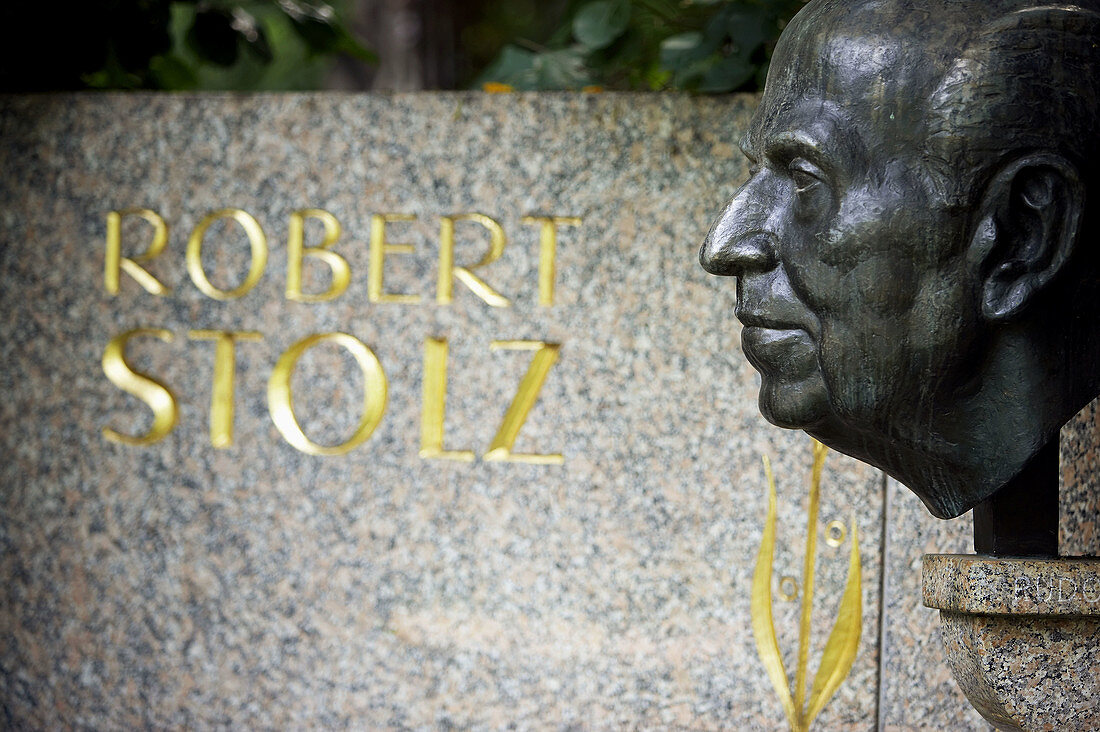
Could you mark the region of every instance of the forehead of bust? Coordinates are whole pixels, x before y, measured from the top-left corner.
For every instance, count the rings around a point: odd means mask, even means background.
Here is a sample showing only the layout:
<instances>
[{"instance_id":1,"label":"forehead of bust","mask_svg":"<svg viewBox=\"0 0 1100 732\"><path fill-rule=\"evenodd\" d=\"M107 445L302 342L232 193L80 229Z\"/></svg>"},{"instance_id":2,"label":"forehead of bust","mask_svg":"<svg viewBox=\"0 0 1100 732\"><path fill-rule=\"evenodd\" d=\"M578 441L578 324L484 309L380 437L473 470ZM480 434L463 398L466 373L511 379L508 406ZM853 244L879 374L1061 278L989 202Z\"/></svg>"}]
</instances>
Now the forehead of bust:
<instances>
[{"instance_id":1,"label":"forehead of bust","mask_svg":"<svg viewBox=\"0 0 1100 732\"><path fill-rule=\"evenodd\" d=\"M896 153L899 148L920 145L926 133L926 119L931 96L974 32L975 22L1013 0L988 0L978 3L968 0L929 0L918 5L910 0L813 0L795 18L784 31L775 51L759 114L750 133L750 139L791 124L801 117L823 114L843 120L867 147L885 147L868 153Z\"/></svg>"}]
</instances>

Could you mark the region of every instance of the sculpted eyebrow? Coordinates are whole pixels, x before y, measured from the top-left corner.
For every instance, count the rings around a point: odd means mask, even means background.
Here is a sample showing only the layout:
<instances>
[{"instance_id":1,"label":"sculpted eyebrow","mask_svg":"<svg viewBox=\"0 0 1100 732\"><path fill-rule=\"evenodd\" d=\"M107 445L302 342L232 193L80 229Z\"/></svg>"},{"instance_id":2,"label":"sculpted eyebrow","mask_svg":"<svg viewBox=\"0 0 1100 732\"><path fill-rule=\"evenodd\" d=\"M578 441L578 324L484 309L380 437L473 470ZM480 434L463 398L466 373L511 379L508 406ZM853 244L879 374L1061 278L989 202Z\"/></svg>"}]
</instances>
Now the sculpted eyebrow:
<instances>
[{"instance_id":1,"label":"sculpted eyebrow","mask_svg":"<svg viewBox=\"0 0 1100 732\"><path fill-rule=\"evenodd\" d=\"M804 133L798 132L784 132L768 140L765 146L765 154L772 159L787 161L796 157L802 157L817 165L827 171L832 169L832 157L826 147L817 140Z\"/></svg>"},{"instance_id":2,"label":"sculpted eyebrow","mask_svg":"<svg viewBox=\"0 0 1100 732\"><path fill-rule=\"evenodd\" d=\"M815 139L801 132L783 132L772 137L765 143L765 152L769 155L780 155L792 152L808 152L815 155L819 153L819 144Z\"/></svg>"}]
</instances>

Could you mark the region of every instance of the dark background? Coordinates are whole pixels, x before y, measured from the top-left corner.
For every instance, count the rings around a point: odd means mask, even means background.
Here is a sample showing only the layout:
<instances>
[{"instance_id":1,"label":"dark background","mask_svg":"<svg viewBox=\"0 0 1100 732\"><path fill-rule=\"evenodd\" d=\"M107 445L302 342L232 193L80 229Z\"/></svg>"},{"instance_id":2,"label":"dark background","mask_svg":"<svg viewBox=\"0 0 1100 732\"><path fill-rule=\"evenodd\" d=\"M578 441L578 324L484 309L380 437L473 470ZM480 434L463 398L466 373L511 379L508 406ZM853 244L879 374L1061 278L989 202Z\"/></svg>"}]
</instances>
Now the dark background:
<instances>
[{"instance_id":1,"label":"dark background","mask_svg":"<svg viewBox=\"0 0 1100 732\"><path fill-rule=\"evenodd\" d=\"M393 90L484 88L490 91L545 89L600 91L606 89L655 90L683 89L707 94L759 89L777 36L803 0L327 0L109 0L98 2L52 2L16 0L0 8L0 26L7 38L0 46L0 90L10 92L102 89L207 90Z\"/></svg>"}]
</instances>

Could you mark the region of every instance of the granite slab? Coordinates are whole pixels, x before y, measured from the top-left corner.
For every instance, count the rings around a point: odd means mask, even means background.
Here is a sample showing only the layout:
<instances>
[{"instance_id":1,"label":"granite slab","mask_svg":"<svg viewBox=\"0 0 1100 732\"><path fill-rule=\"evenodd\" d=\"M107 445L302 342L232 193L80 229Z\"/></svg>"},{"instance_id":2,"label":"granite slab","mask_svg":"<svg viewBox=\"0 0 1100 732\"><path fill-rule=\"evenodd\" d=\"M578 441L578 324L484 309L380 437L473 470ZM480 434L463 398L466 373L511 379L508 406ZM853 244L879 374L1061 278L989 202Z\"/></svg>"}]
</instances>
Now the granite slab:
<instances>
[{"instance_id":1,"label":"granite slab","mask_svg":"<svg viewBox=\"0 0 1100 732\"><path fill-rule=\"evenodd\" d=\"M811 449L807 437L768 426L756 411L757 377L740 352L732 283L702 273L694 254L714 215L748 173L735 148L756 103L754 96L405 94L401 95L80 95L0 99L0 385L0 449L0 634L0 708L7 726L91 728L170 727L488 729L785 729L782 712L757 658L749 626L749 588L767 503L760 457L770 456L780 483L774 619L787 670L794 667ZM826 464L820 525L842 521L848 534L836 547L819 537L810 671L819 659L844 582L853 520L860 533L864 618L861 645L852 673L817 721L821 729L988 729L950 679L934 612L920 605L920 555L971 551L969 518L938 522L907 490L855 461L833 453ZM373 352L386 379L385 410L367 439L343 455L309 455L288 442L269 405L272 376L286 352L313 334L350 333ZM307 347L287 381L294 419L315 445L337 446L354 433L380 380L331 340ZM263 233L267 257L262 273L243 297L219 301L203 293L187 260L188 241L210 213L229 209L249 214ZM331 248L349 264L347 291L324 303L287 299L294 213L318 209L330 213L342 230ZM164 252L141 266L169 291L157 297L123 270L114 294L105 279L109 213L153 210L168 226ZM1063 489L1063 545L1093 554L1094 418L1085 415L1062 448ZM137 327L167 332L133 337L123 349L130 364L169 387L178 406L173 430L146 447L111 442L102 429L140 438L154 425L150 408L109 381L101 362L111 340ZM208 225L196 260L211 289L224 294L247 285L253 245L240 221L224 215ZM487 459L539 343L560 346L510 452L551 457L533 462ZM507 241L496 261L471 270L511 304L494 308L457 277L449 303L439 302L445 217L453 217L454 264L472 266L490 249L491 229L475 212L497 222ZM248 332L236 341L231 445L211 426L217 344L209 331ZM423 437L435 368L425 354L447 342L441 445ZM119 221L120 256L136 258L153 238L149 221L129 213ZM546 307L545 240L529 217L558 217L552 304ZM323 294L333 284L330 264L305 253L300 291ZM373 282L371 248L380 216L386 237L381 282ZM321 244L323 218L303 219L303 246ZM413 295L418 302L385 301L379 294Z\"/></svg>"},{"instance_id":2,"label":"granite slab","mask_svg":"<svg viewBox=\"0 0 1100 732\"><path fill-rule=\"evenodd\" d=\"M770 455L780 481L776 578L800 575L805 539L810 440L766 425L756 411L757 378L740 353L732 283L703 274L694 254L714 214L747 173L735 150L756 98L622 95L104 95L6 98L0 104L0 334L0 447L8 458L0 464L0 703L8 726L99 728L171 727L489 729L588 728L783 729L783 714L757 659L749 625L749 588L767 503L760 457ZM268 407L273 374L285 353L312 334L350 333L374 353L388 384L385 410L369 438L343 455L309 455L288 442ZM855 667L818 721L825 730L876 727L883 492L880 473L836 454L827 461L820 520L857 524L863 555L864 632ZM364 388L378 390L377 372L362 374L350 351L332 340L304 348L286 388L300 431L318 446L339 446L362 422ZM293 212L323 208L343 229L333 248L350 265L347 290L327 303L286 298ZM109 213L152 210L168 225L164 252L140 265L170 292L157 297L124 270L113 295L104 277ZM134 336L123 349L131 366L169 387L177 403L176 427L152 445L134 446L105 439L103 428L139 438L153 426L151 409L109 381L100 362L113 338L138 327L169 334ZM546 464L485 459L538 344L560 346L511 452L561 457ZM507 242L498 260L473 271L512 305L493 308L459 278L446 305L437 288L445 216L454 216L454 263L473 266L490 247L490 227L473 212L499 223ZM443 451L469 451L472 461L422 457L427 342L447 340ZM817 664L845 579L850 532L840 547L819 541L811 672ZM250 332L236 341L232 445L210 429L217 342L194 330ZM580 218L558 228L554 305L540 305L540 228L529 216ZM372 301L370 243L376 214L386 217L387 250L381 292L419 296L419 303ZM129 213L119 219L120 256L134 258L152 242L154 226ZM798 603L776 599L776 630L790 670L798 642ZM204 218L225 208L246 212L263 232L268 257L258 279L246 276L257 260L239 214ZM307 255L301 291L321 294L331 286L331 265ZM323 220L305 219L304 246L320 244ZM197 265L211 290L239 298L216 300L198 288ZM189 268L186 252L197 228L201 244Z\"/></svg>"},{"instance_id":3,"label":"granite slab","mask_svg":"<svg viewBox=\"0 0 1100 732\"><path fill-rule=\"evenodd\" d=\"M1100 399L1093 401L1062 429L1060 444L1060 487L1059 552L1060 556L1100 556L1100 463Z\"/></svg>"}]
</instances>

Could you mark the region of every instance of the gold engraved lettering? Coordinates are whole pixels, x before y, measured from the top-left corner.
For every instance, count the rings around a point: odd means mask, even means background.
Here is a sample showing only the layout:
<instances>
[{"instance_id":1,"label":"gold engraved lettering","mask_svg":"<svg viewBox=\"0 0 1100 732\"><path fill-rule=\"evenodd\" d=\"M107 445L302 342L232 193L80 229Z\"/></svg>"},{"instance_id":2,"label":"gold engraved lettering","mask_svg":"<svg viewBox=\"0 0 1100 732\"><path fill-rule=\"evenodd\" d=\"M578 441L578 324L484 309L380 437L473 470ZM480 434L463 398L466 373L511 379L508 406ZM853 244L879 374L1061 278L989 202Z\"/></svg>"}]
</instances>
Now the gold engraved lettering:
<instances>
[{"instance_id":1,"label":"gold engraved lettering","mask_svg":"<svg viewBox=\"0 0 1100 732\"><path fill-rule=\"evenodd\" d=\"M527 371L521 382L484 459L488 461L504 461L537 464L561 464L565 461L561 454L519 454L511 452L516 438L537 398L549 371L558 358L560 345L535 341L492 341L490 350L534 350L535 354Z\"/></svg>"},{"instance_id":2,"label":"gold engraved lettering","mask_svg":"<svg viewBox=\"0 0 1100 732\"><path fill-rule=\"evenodd\" d=\"M416 294L392 293L383 293L384 263L386 253L413 253L415 247L411 244L392 244L386 242L386 224L391 222L414 221L416 217L410 214L374 214L371 219L370 268L368 279L368 298L370 302L415 303L420 302L420 296Z\"/></svg>"},{"instance_id":3,"label":"gold engraved lettering","mask_svg":"<svg viewBox=\"0 0 1100 732\"><path fill-rule=\"evenodd\" d=\"M556 280L557 227L562 225L577 226L581 224L581 219L577 217L559 217L525 216L520 221L526 224L540 223L539 280L539 306L552 306Z\"/></svg>"},{"instance_id":4,"label":"gold engraved lettering","mask_svg":"<svg viewBox=\"0 0 1100 732\"><path fill-rule=\"evenodd\" d=\"M168 240L168 226L165 220L155 211L148 209L133 208L108 212L105 265L105 288L110 295L118 295L120 284L120 273L123 269L148 292L161 297L172 291L140 265L154 259L163 252ZM139 216L153 225L153 239L145 252L132 258L121 256L121 224L123 217L132 215Z\"/></svg>"},{"instance_id":5,"label":"gold engraved lettering","mask_svg":"<svg viewBox=\"0 0 1100 732\"><path fill-rule=\"evenodd\" d=\"M351 276L350 268L346 259L336 252L330 251L330 247L341 237L342 230L339 222L333 214L321 209L302 209L291 214L288 229L288 263L286 293L286 298L291 301L313 303L334 300L344 293L349 285ZM331 271L331 283L329 289L320 293L302 293L302 269L304 256L318 259L328 265ZM304 247L304 235L305 221L308 217L318 219L324 224L325 236L318 246Z\"/></svg>"},{"instance_id":6,"label":"gold engraved lettering","mask_svg":"<svg viewBox=\"0 0 1100 732\"><path fill-rule=\"evenodd\" d=\"M210 443L217 448L224 448L233 445L234 399L236 362L235 349L236 342L242 340L255 341L262 340L262 334L251 331L191 330L188 337L193 340L212 340L216 342L210 415Z\"/></svg>"},{"instance_id":7,"label":"gold engraved lettering","mask_svg":"<svg viewBox=\"0 0 1100 732\"><path fill-rule=\"evenodd\" d=\"M386 407L388 391L387 379L379 361L371 349L354 336L339 331L312 335L294 344L280 356L269 379L267 392L269 412L275 425L286 441L299 450L312 455L339 455L347 453L369 438L381 420ZM344 442L333 446L323 446L312 441L304 434L294 414L291 379L299 358L310 348L324 342L336 343L349 351L356 360L364 376L364 398L362 415L358 426L350 438Z\"/></svg>"},{"instance_id":8,"label":"gold engraved lettering","mask_svg":"<svg viewBox=\"0 0 1100 732\"><path fill-rule=\"evenodd\" d=\"M213 299L220 300L230 300L239 298L251 290L262 277L266 265L267 253L266 237L261 227L254 217L240 209L225 208L215 211L203 218L193 231L188 242L186 254L186 264L187 270L195 286L204 294ZM225 218L232 218L243 227L249 239L251 248L251 259L249 272L244 281L233 290L223 291L213 286L207 277L202 265L201 257L204 236L208 228L216 221Z\"/></svg>"},{"instance_id":9,"label":"gold engraved lettering","mask_svg":"<svg viewBox=\"0 0 1100 732\"><path fill-rule=\"evenodd\" d=\"M506 237L502 227L497 221L485 215L476 213L441 217L439 270L437 284L437 303L442 304L450 304L453 300L453 284L456 277L480 298L492 307L509 307L511 302L474 274L471 270L483 267L497 260L503 253L506 242ZM472 221L482 224L490 233L490 249L479 262L468 267L461 267L454 264L455 221Z\"/></svg>"},{"instance_id":10,"label":"gold engraved lettering","mask_svg":"<svg viewBox=\"0 0 1100 732\"><path fill-rule=\"evenodd\" d=\"M157 442L172 431L178 420L178 406L175 398L167 386L148 375L134 370L125 359L126 342L135 337L151 336L170 343L174 337L169 330L154 328L137 328L124 332L109 341L102 358L102 367L106 376L114 385L144 402L153 412L153 424L145 435L135 437L121 433L109 427L103 427L102 432L107 440L135 446L145 446Z\"/></svg>"},{"instance_id":11,"label":"gold engraved lettering","mask_svg":"<svg viewBox=\"0 0 1100 732\"><path fill-rule=\"evenodd\" d=\"M445 405L446 397L446 376L448 345L446 339L428 338L425 342L423 373L420 457L454 460L464 462L472 462L475 457L474 452L467 450L443 450Z\"/></svg>"}]
</instances>

